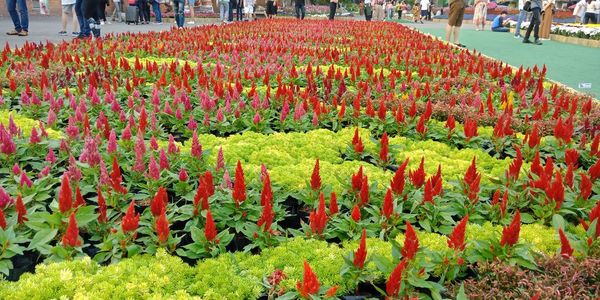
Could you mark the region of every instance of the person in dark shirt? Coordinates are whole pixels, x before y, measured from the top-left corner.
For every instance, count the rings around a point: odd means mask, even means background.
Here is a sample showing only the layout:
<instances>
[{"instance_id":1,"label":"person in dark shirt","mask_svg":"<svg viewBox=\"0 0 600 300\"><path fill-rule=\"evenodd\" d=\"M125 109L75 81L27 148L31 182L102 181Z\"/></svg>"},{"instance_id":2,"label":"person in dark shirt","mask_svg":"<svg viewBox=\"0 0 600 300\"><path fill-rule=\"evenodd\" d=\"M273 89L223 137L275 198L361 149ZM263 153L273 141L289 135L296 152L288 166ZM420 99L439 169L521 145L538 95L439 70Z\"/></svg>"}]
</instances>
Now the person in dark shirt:
<instances>
[{"instance_id":1,"label":"person in dark shirt","mask_svg":"<svg viewBox=\"0 0 600 300\"><path fill-rule=\"evenodd\" d=\"M500 15L496 16L492 22L491 27L492 27L492 31L497 32L509 32L509 28L504 26L506 26L510 20L510 18L507 18L507 13L506 11L502 11Z\"/></svg>"},{"instance_id":2,"label":"person in dark shirt","mask_svg":"<svg viewBox=\"0 0 600 300\"><path fill-rule=\"evenodd\" d=\"M305 0L295 0L295 6L296 18L302 20L304 19L305 15Z\"/></svg>"}]
</instances>

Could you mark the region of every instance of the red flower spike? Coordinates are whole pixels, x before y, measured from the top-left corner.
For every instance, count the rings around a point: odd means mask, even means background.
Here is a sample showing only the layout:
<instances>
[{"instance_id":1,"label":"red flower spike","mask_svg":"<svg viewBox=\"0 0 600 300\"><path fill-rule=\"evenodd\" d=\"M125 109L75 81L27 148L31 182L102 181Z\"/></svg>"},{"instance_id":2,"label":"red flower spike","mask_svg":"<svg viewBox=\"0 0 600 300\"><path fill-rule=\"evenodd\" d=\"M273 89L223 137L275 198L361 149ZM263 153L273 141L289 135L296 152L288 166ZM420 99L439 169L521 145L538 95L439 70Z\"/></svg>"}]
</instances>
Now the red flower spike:
<instances>
[{"instance_id":1,"label":"red flower spike","mask_svg":"<svg viewBox=\"0 0 600 300\"><path fill-rule=\"evenodd\" d=\"M272 188L269 174L267 173L264 180L263 185L263 187L261 193L261 205L265 207L266 203L271 203L273 196Z\"/></svg>"},{"instance_id":2,"label":"red flower spike","mask_svg":"<svg viewBox=\"0 0 600 300\"><path fill-rule=\"evenodd\" d=\"M260 217L257 223L258 227L263 227L264 232L271 232L271 227L274 217L274 213L272 209L272 205L271 201L266 201L264 205L263 204L263 209Z\"/></svg>"},{"instance_id":3,"label":"red flower spike","mask_svg":"<svg viewBox=\"0 0 600 300\"><path fill-rule=\"evenodd\" d=\"M113 156L112 168L111 177L111 182L113 190L114 190L122 194L123 194L127 193L127 189L121 186L122 180L120 169L116 156Z\"/></svg>"},{"instance_id":4,"label":"red flower spike","mask_svg":"<svg viewBox=\"0 0 600 300\"><path fill-rule=\"evenodd\" d=\"M336 285L327 290L326 295L325 293L325 298L331 298L335 297L336 294L339 287Z\"/></svg>"},{"instance_id":5,"label":"red flower spike","mask_svg":"<svg viewBox=\"0 0 600 300\"><path fill-rule=\"evenodd\" d=\"M74 212L72 212L70 216L70 217L67 229L62 239L62 243L64 247L68 247L73 248L79 246L81 246L82 243L79 237L79 229L78 229Z\"/></svg>"},{"instance_id":6,"label":"red flower spike","mask_svg":"<svg viewBox=\"0 0 600 300\"><path fill-rule=\"evenodd\" d=\"M107 218L107 208L105 199L100 188L101 187L97 187L97 191L98 197L97 201L98 209L98 222L102 224L106 223L108 219Z\"/></svg>"},{"instance_id":7,"label":"red flower spike","mask_svg":"<svg viewBox=\"0 0 600 300\"><path fill-rule=\"evenodd\" d=\"M6 217L5 219L5 214L2 208L0 208L0 228L3 230L5 230L7 226Z\"/></svg>"},{"instance_id":8,"label":"red flower spike","mask_svg":"<svg viewBox=\"0 0 600 300\"><path fill-rule=\"evenodd\" d=\"M150 204L151 210L153 216L156 217L160 216L165 209L168 202L168 196L166 190L161 186L158 190Z\"/></svg>"},{"instance_id":9,"label":"red flower spike","mask_svg":"<svg viewBox=\"0 0 600 300\"><path fill-rule=\"evenodd\" d=\"M354 266L361 270L363 269L365 262L367 254L366 241L366 229L363 229L361 236L359 247L355 253L353 262Z\"/></svg>"},{"instance_id":10,"label":"red flower spike","mask_svg":"<svg viewBox=\"0 0 600 300\"><path fill-rule=\"evenodd\" d=\"M157 232L158 239L161 244L164 244L168 239L170 230L169 229L169 223L166 217L166 212L163 208L162 212L158 218L155 222L156 234Z\"/></svg>"},{"instance_id":11,"label":"red flower spike","mask_svg":"<svg viewBox=\"0 0 600 300\"><path fill-rule=\"evenodd\" d=\"M434 200L433 199L434 194L433 192L433 188L432 183L430 178L428 181L427 179L424 189L424 194L422 204L424 204L427 202L431 202L429 203L435 204Z\"/></svg>"},{"instance_id":12,"label":"red flower spike","mask_svg":"<svg viewBox=\"0 0 600 300\"><path fill-rule=\"evenodd\" d=\"M401 287L403 272L407 262L404 258L395 268L390 275L386 283L386 292L388 297L393 298L397 296L400 291Z\"/></svg>"},{"instance_id":13,"label":"red flower spike","mask_svg":"<svg viewBox=\"0 0 600 300\"><path fill-rule=\"evenodd\" d=\"M312 299L311 295L317 295L320 288L320 284L318 279L316 275L312 270L310 266L306 260L304 262L304 270L303 281L298 281L296 287L301 297L308 299Z\"/></svg>"},{"instance_id":14,"label":"red flower spike","mask_svg":"<svg viewBox=\"0 0 600 300\"><path fill-rule=\"evenodd\" d=\"M581 178L579 187L580 191L580 195L579 195L581 199L585 200L589 199L590 196L592 192L592 188L593 184L591 180L589 179L585 173L580 173Z\"/></svg>"},{"instance_id":15,"label":"red flower spike","mask_svg":"<svg viewBox=\"0 0 600 300\"><path fill-rule=\"evenodd\" d=\"M508 245L509 246L513 246L518 242L521 223L520 225L521 219L520 213L517 209L517 211L512 221L509 226L503 228L502 236L500 244L502 246Z\"/></svg>"},{"instance_id":16,"label":"red flower spike","mask_svg":"<svg viewBox=\"0 0 600 300\"><path fill-rule=\"evenodd\" d=\"M381 161L384 163L388 162L389 158L388 156L389 154L389 147L388 142L389 144L388 136L386 132L384 132L380 142L380 151L379 156Z\"/></svg>"},{"instance_id":17,"label":"red flower spike","mask_svg":"<svg viewBox=\"0 0 600 300\"><path fill-rule=\"evenodd\" d=\"M569 241L564 232L562 228L560 228L559 231L559 235L561 243L561 255L567 257L571 257L574 251L574 250L571 246Z\"/></svg>"},{"instance_id":18,"label":"red flower spike","mask_svg":"<svg viewBox=\"0 0 600 300\"><path fill-rule=\"evenodd\" d=\"M311 176L311 182L310 180L311 188L314 190L319 190L321 187L321 181L320 172L319 159L317 159Z\"/></svg>"},{"instance_id":19,"label":"red flower spike","mask_svg":"<svg viewBox=\"0 0 600 300\"><path fill-rule=\"evenodd\" d=\"M568 165L572 165L576 167L578 166L579 152L575 149L569 149L565 151L565 163Z\"/></svg>"},{"instance_id":20,"label":"red flower spike","mask_svg":"<svg viewBox=\"0 0 600 300\"><path fill-rule=\"evenodd\" d=\"M362 187L363 177L363 169L362 164L359 168L358 173L352 175L352 189L355 191L360 191L361 187Z\"/></svg>"},{"instance_id":21,"label":"red flower spike","mask_svg":"<svg viewBox=\"0 0 600 300\"><path fill-rule=\"evenodd\" d=\"M22 224L26 221L29 219L26 216L26 213L27 214L25 206L23 202L21 194L18 194L15 206L15 209L17 213L17 220L18 224Z\"/></svg>"},{"instance_id":22,"label":"red flower spike","mask_svg":"<svg viewBox=\"0 0 600 300\"><path fill-rule=\"evenodd\" d=\"M363 176L363 178L360 191L359 194L359 206L363 206L369 203L369 189L368 178L367 176Z\"/></svg>"},{"instance_id":23,"label":"red flower spike","mask_svg":"<svg viewBox=\"0 0 600 300\"><path fill-rule=\"evenodd\" d=\"M595 163L595 164L591 166L588 170L589 178L590 176L591 181L595 181L596 179L600 178L600 157Z\"/></svg>"},{"instance_id":24,"label":"red flower spike","mask_svg":"<svg viewBox=\"0 0 600 300\"><path fill-rule=\"evenodd\" d=\"M425 183L425 178L424 161L424 157L422 157L420 164L417 170L413 171L409 171L409 176L414 187L419 188Z\"/></svg>"},{"instance_id":25,"label":"red flower spike","mask_svg":"<svg viewBox=\"0 0 600 300\"><path fill-rule=\"evenodd\" d=\"M338 205L337 202L337 197L335 192L331 192L331 196L329 207L329 214L332 216L338 213L339 211Z\"/></svg>"},{"instance_id":26,"label":"red flower spike","mask_svg":"<svg viewBox=\"0 0 600 300\"><path fill-rule=\"evenodd\" d=\"M383 203L382 214L386 219L390 218L394 210L394 202L391 189L388 189L385 196Z\"/></svg>"},{"instance_id":27,"label":"red flower spike","mask_svg":"<svg viewBox=\"0 0 600 300\"><path fill-rule=\"evenodd\" d=\"M246 187L243 170L242 167L241 162L238 160L236 169L235 174L234 183L233 198L236 203L236 206L239 207L239 206L242 202L246 200Z\"/></svg>"},{"instance_id":28,"label":"red flower spike","mask_svg":"<svg viewBox=\"0 0 600 300\"><path fill-rule=\"evenodd\" d=\"M210 209L207 210L206 219L205 229L204 231L205 237L208 242L210 242L214 241L217 235L216 226L211 213Z\"/></svg>"},{"instance_id":29,"label":"red flower spike","mask_svg":"<svg viewBox=\"0 0 600 300\"><path fill-rule=\"evenodd\" d=\"M523 158L522 153L519 147L515 146L514 148L516 152L516 156L509 166L509 168L506 175L508 179L515 181L518 180L520 172L523 162Z\"/></svg>"},{"instance_id":30,"label":"red flower spike","mask_svg":"<svg viewBox=\"0 0 600 300\"><path fill-rule=\"evenodd\" d=\"M354 147L354 151L358 154L362 154L364 151L364 145L361 138L359 138L357 143L353 145Z\"/></svg>"},{"instance_id":31,"label":"red flower spike","mask_svg":"<svg viewBox=\"0 0 600 300\"><path fill-rule=\"evenodd\" d=\"M59 198L59 209L60 213L64 214L68 212L72 207L73 205L72 192L69 181L68 176L64 175L63 176L60 189Z\"/></svg>"},{"instance_id":32,"label":"red flower spike","mask_svg":"<svg viewBox=\"0 0 600 300\"><path fill-rule=\"evenodd\" d=\"M562 204L564 201L564 192L565 194L564 187L562 177L560 171L556 171L556 174L554 179L550 185L548 187L546 191L546 194L549 199L555 202L555 210L559 210L561 208Z\"/></svg>"},{"instance_id":33,"label":"red flower spike","mask_svg":"<svg viewBox=\"0 0 600 300\"><path fill-rule=\"evenodd\" d=\"M400 195L403 193L405 185L405 171L409 161L408 157L403 163L396 171L393 178L392 179L390 185L392 190L396 195Z\"/></svg>"},{"instance_id":34,"label":"red flower spike","mask_svg":"<svg viewBox=\"0 0 600 300\"><path fill-rule=\"evenodd\" d=\"M130 232L134 232L137 230L139 222L140 216L140 214L135 212L135 202L136 201L132 200L126 213L122 220L121 226L124 233Z\"/></svg>"},{"instance_id":35,"label":"red flower spike","mask_svg":"<svg viewBox=\"0 0 600 300\"><path fill-rule=\"evenodd\" d=\"M354 222L358 223L361 219L361 213L360 209L358 205L355 205L351 213L351 217Z\"/></svg>"},{"instance_id":36,"label":"red flower spike","mask_svg":"<svg viewBox=\"0 0 600 300\"><path fill-rule=\"evenodd\" d=\"M410 260L414 258L418 250L419 246L419 242L415 232L410 222L406 221L406 227L404 244L403 248L401 252L404 261L404 259Z\"/></svg>"},{"instance_id":37,"label":"red flower spike","mask_svg":"<svg viewBox=\"0 0 600 300\"><path fill-rule=\"evenodd\" d=\"M76 196L75 200L74 207L78 207L83 206L85 205L85 201L81 193L80 187L78 185L76 188Z\"/></svg>"},{"instance_id":38,"label":"red flower spike","mask_svg":"<svg viewBox=\"0 0 600 300\"><path fill-rule=\"evenodd\" d=\"M416 126L416 130L419 135L424 136L425 136L427 132L427 128L425 125L425 119L423 114L419 119L418 122Z\"/></svg>"},{"instance_id":39,"label":"red flower spike","mask_svg":"<svg viewBox=\"0 0 600 300\"><path fill-rule=\"evenodd\" d=\"M463 129L465 137L467 142L472 138L478 135L477 128L477 121L474 119L467 118L464 125Z\"/></svg>"},{"instance_id":40,"label":"red flower spike","mask_svg":"<svg viewBox=\"0 0 600 300\"><path fill-rule=\"evenodd\" d=\"M465 232L469 217L469 215L466 215L458 224L454 229L450 235L447 241L448 247L456 250L457 251L463 251L465 247Z\"/></svg>"},{"instance_id":41,"label":"red flower spike","mask_svg":"<svg viewBox=\"0 0 600 300\"><path fill-rule=\"evenodd\" d=\"M326 226L328 218L326 214L325 207L325 203L323 193L320 193L318 210L314 211L311 211L309 215L309 225L313 234L321 235L323 232Z\"/></svg>"}]
</instances>

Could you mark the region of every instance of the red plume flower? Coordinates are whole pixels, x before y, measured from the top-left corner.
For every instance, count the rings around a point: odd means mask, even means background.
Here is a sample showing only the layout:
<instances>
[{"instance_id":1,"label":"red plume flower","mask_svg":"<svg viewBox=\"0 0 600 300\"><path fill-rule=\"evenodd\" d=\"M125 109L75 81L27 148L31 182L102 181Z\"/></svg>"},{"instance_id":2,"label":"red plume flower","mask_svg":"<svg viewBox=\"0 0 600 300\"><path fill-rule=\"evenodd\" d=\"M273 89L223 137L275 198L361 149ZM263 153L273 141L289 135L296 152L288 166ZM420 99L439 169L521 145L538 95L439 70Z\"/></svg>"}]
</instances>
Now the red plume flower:
<instances>
[{"instance_id":1,"label":"red plume flower","mask_svg":"<svg viewBox=\"0 0 600 300\"><path fill-rule=\"evenodd\" d=\"M105 199L99 186L97 188L98 200L97 198L98 212L98 222L103 224L107 222L107 208Z\"/></svg>"},{"instance_id":2,"label":"red plume flower","mask_svg":"<svg viewBox=\"0 0 600 300\"><path fill-rule=\"evenodd\" d=\"M351 217L354 222L359 222L361 219L361 214L360 207L357 205L355 205L351 213Z\"/></svg>"},{"instance_id":3,"label":"red plume flower","mask_svg":"<svg viewBox=\"0 0 600 300\"><path fill-rule=\"evenodd\" d=\"M0 208L0 228L4 230L6 229L7 224L4 212L2 208Z\"/></svg>"},{"instance_id":4,"label":"red plume flower","mask_svg":"<svg viewBox=\"0 0 600 300\"><path fill-rule=\"evenodd\" d=\"M260 202L262 206L265 206L266 204L271 202L273 198L273 195L271 183L269 174L267 173L263 182L263 187L261 191L261 200Z\"/></svg>"},{"instance_id":5,"label":"red plume flower","mask_svg":"<svg viewBox=\"0 0 600 300\"><path fill-rule=\"evenodd\" d=\"M236 203L236 206L239 207L239 206L242 202L246 200L246 187L243 170L242 167L241 162L238 160L236 169L235 174L234 183L233 198Z\"/></svg>"},{"instance_id":6,"label":"red plume flower","mask_svg":"<svg viewBox=\"0 0 600 300\"><path fill-rule=\"evenodd\" d=\"M409 221L406 221L406 227L404 245L402 251L401 251L403 259L410 260L414 258L418 250L419 246L419 242L415 232Z\"/></svg>"},{"instance_id":7,"label":"red plume flower","mask_svg":"<svg viewBox=\"0 0 600 300\"><path fill-rule=\"evenodd\" d=\"M447 241L448 247L449 247L458 251L463 251L465 247L465 232L469 217L468 213L458 224L454 229L450 235Z\"/></svg>"},{"instance_id":8,"label":"red plume flower","mask_svg":"<svg viewBox=\"0 0 600 300\"><path fill-rule=\"evenodd\" d=\"M121 224L123 232L125 233L130 232L134 232L137 230L140 218L140 214L135 212L135 202L136 201L132 200L126 213L122 220L122 224Z\"/></svg>"},{"instance_id":9,"label":"red plume flower","mask_svg":"<svg viewBox=\"0 0 600 300\"><path fill-rule=\"evenodd\" d=\"M274 218L274 214L271 201L266 201L264 205L263 204L263 209L260 217L257 223L258 226L260 227L264 225L263 230L266 232L271 232L271 226Z\"/></svg>"},{"instance_id":10,"label":"red plume flower","mask_svg":"<svg viewBox=\"0 0 600 300\"><path fill-rule=\"evenodd\" d=\"M403 193L405 185L405 171L409 161L408 157L403 163L396 171L393 178L392 179L390 185L392 190L396 195L400 195Z\"/></svg>"},{"instance_id":11,"label":"red plume flower","mask_svg":"<svg viewBox=\"0 0 600 300\"><path fill-rule=\"evenodd\" d=\"M433 192L433 188L432 183L430 178L428 181L427 179L424 189L424 194L422 204L426 204L424 203L429 202L432 204L435 204L435 201L433 199L434 194Z\"/></svg>"},{"instance_id":12,"label":"red plume flower","mask_svg":"<svg viewBox=\"0 0 600 300\"><path fill-rule=\"evenodd\" d=\"M338 213L339 211L338 205L337 202L337 197L335 192L331 192L331 197L329 207L329 214L332 216Z\"/></svg>"},{"instance_id":13,"label":"red plume flower","mask_svg":"<svg viewBox=\"0 0 600 300\"><path fill-rule=\"evenodd\" d=\"M352 175L352 189L355 191L360 191L363 181L363 169L362 164L359 168L358 173Z\"/></svg>"},{"instance_id":14,"label":"red plume flower","mask_svg":"<svg viewBox=\"0 0 600 300\"><path fill-rule=\"evenodd\" d=\"M70 216L70 217L67 229L62 239L62 243L64 247L68 247L73 248L79 246L81 246L81 241L79 237L79 229L78 229L74 212L72 212Z\"/></svg>"},{"instance_id":15,"label":"red plume flower","mask_svg":"<svg viewBox=\"0 0 600 300\"><path fill-rule=\"evenodd\" d=\"M590 177L591 181L595 181L596 179L600 178L600 159L598 159L595 163L595 164L591 166L588 170L588 173Z\"/></svg>"},{"instance_id":16,"label":"red plume flower","mask_svg":"<svg viewBox=\"0 0 600 300\"><path fill-rule=\"evenodd\" d=\"M419 188L425 183L425 178L424 161L424 157L422 157L420 164L418 169L414 171L409 171L409 176L414 187Z\"/></svg>"},{"instance_id":17,"label":"red plume flower","mask_svg":"<svg viewBox=\"0 0 600 300\"><path fill-rule=\"evenodd\" d=\"M360 136L357 142L358 143L353 144L355 152L359 154L362 154L364 151L364 145L362 141L362 137L361 139Z\"/></svg>"},{"instance_id":18,"label":"red plume flower","mask_svg":"<svg viewBox=\"0 0 600 300\"><path fill-rule=\"evenodd\" d=\"M18 224L22 224L26 221L29 219L26 216L26 213L27 214L25 206L23 202L21 194L18 194L15 206L15 209L17 213L17 216Z\"/></svg>"},{"instance_id":19,"label":"red plume flower","mask_svg":"<svg viewBox=\"0 0 600 300\"><path fill-rule=\"evenodd\" d=\"M59 211L63 214L67 213L72 207L73 205L73 198L69 180L68 176L64 175L63 175L60 189L59 198Z\"/></svg>"},{"instance_id":20,"label":"red plume flower","mask_svg":"<svg viewBox=\"0 0 600 300\"><path fill-rule=\"evenodd\" d=\"M456 126L456 122L454 116L450 114L445 124L445 128L448 128L448 136L450 136L454 130Z\"/></svg>"},{"instance_id":21,"label":"red plume flower","mask_svg":"<svg viewBox=\"0 0 600 300\"><path fill-rule=\"evenodd\" d=\"M561 244L561 254L562 256L571 257L574 251L574 250L571 246L569 241L564 232L562 228L559 229L559 233Z\"/></svg>"},{"instance_id":22,"label":"red plume flower","mask_svg":"<svg viewBox=\"0 0 600 300\"><path fill-rule=\"evenodd\" d=\"M362 270L364 266L367 254L366 241L366 229L363 229L360 241L359 247L355 253L353 263L355 267Z\"/></svg>"},{"instance_id":23,"label":"red plume flower","mask_svg":"<svg viewBox=\"0 0 600 300\"><path fill-rule=\"evenodd\" d=\"M310 183L313 190L319 190L321 187L321 181L320 172L319 159L317 159L313 170Z\"/></svg>"},{"instance_id":24,"label":"red plume flower","mask_svg":"<svg viewBox=\"0 0 600 300\"><path fill-rule=\"evenodd\" d=\"M425 120L424 115L421 115L416 126L416 130L419 135L424 136L427 132L427 126L426 128L425 124L426 118Z\"/></svg>"},{"instance_id":25,"label":"red plume flower","mask_svg":"<svg viewBox=\"0 0 600 300\"><path fill-rule=\"evenodd\" d=\"M502 236L500 244L502 246L508 245L509 246L513 246L518 242L520 230L521 222L520 224L521 220L520 211L519 213L518 209L512 221L508 227L503 228Z\"/></svg>"},{"instance_id":26,"label":"red plume flower","mask_svg":"<svg viewBox=\"0 0 600 300\"><path fill-rule=\"evenodd\" d=\"M395 268L390 275L386 283L386 292L388 297L392 298L397 296L400 291L401 287L402 278L403 272L407 262L404 258Z\"/></svg>"},{"instance_id":27,"label":"red plume flower","mask_svg":"<svg viewBox=\"0 0 600 300\"><path fill-rule=\"evenodd\" d=\"M562 118L560 117L559 116L558 120L555 125L554 130L554 136L559 140L564 143L569 143L571 140L574 129L573 126L573 121L572 117L563 122Z\"/></svg>"},{"instance_id":28,"label":"red plume flower","mask_svg":"<svg viewBox=\"0 0 600 300\"><path fill-rule=\"evenodd\" d=\"M156 217L160 216L165 209L168 202L168 196L166 190L161 186L159 188L150 205L152 214L155 218Z\"/></svg>"},{"instance_id":29,"label":"red plume flower","mask_svg":"<svg viewBox=\"0 0 600 300\"><path fill-rule=\"evenodd\" d=\"M306 260L304 262L304 270L303 281L298 281L296 286L299 293L301 297L308 299L312 299L310 295L315 295L319 292L320 286L319 280L316 275L312 270L310 266Z\"/></svg>"},{"instance_id":30,"label":"red plume flower","mask_svg":"<svg viewBox=\"0 0 600 300\"><path fill-rule=\"evenodd\" d=\"M568 165L572 165L576 167L578 166L579 152L575 149L567 149L569 150L565 150L565 163Z\"/></svg>"},{"instance_id":31,"label":"red plume flower","mask_svg":"<svg viewBox=\"0 0 600 300\"><path fill-rule=\"evenodd\" d=\"M539 133L539 127L537 123L536 122L533 126L531 133L527 136L528 140L528 144L529 148L533 148L539 145L541 139Z\"/></svg>"},{"instance_id":32,"label":"red plume flower","mask_svg":"<svg viewBox=\"0 0 600 300\"><path fill-rule=\"evenodd\" d=\"M478 135L477 128L477 121L474 119L467 118L464 125L463 129L465 137L467 142L472 138Z\"/></svg>"},{"instance_id":33,"label":"red plume flower","mask_svg":"<svg viewBox=\"0 0 600 300\"><path fill-rule=\"evenodd\" d=\"M314 211L311 211L309 215L309 225L313 234L321 235L326 225L328 217L327 217L325 209L325 203L323 193L320 193L318 210Z\"/></svg>"},{"instance_id":34,"label":"red plume flower","mask_svg":"<svg viewBox=\"0 0 600 300\"><path fill-rule=\"evenodd\" d=\"M522 153L519 147L515 146L514 148L516 152L516 156L509 166L509 168L506 175L509 180L513 180L514 181L518 180L522 164L523 164L523 158Z\"/></svg>"},{"instance_id":35,"label":"red plume flower","mask_svg":"<svg viewBox=\"0 0 600 300\"><path fill-rule=\"evenodd\" d=\"M112 168L111 177L111 182L113 189L114 190L120 193L125 194L127 191L127 189L121 186L122 179L119 165L116 156L113 156Z\"/></svg>"},{"instance_id":36,"label":"red plume flower","mask_svg":"<svg viewBox=\"0 0 600 300\"><path fill-rule=\"evenodd\" d=\"M586 174L582 172L583 173L580 173L581 178L579 187L580 189L580 195L581 199L585 200L589 199L590 196L592 192L592 185L593 185L592 181L588 178Z\"/></svg>"},{"instance_id":37,"label":"red plume flower","mask_svg":"<svg viewBox=\"0 0 600 300\"><path fill-rule=\"evenodd\" d=\"M386 132L385 131L381 138L380 145L380 151L379 156L380 160L384 163L388 162L389 158L388 156L389 154L389 147L388 142L389 144L388 136Z\"/></svg>"},{"instance_id":38,"label":"red plume flower","mask_svg":"<svg viewBox=\"0 0 600 300\"><path fill-rule=\"evenodd\" d=\"M210 209L207 210L206 219L205 229L204 231L205 237L207 241L211 242L215 239L217 235L216 226L211 213Z\"/></svg>"},{"instance_id":39,"label":"red plume flower","mask_svg":"<svg viewBox=\"0 0 600 300\"><path fill-rule=\"evenodd\" d=\"M166 242L168 240L169 232L170 232L169 227L169 223L166 217L166 212L163 208L162 212L158 218L155 222L156 234L157 232L158 239L161 244Z\"/></svg>"},{"instance_id":40,"label":"red plume flower","mask_svg":"<svg viewBox=\"0 0 600 300\"><path fill-rule=\"evenodd\" d=\"M383 203L382 214L386 219L390 218L393 212L394 208L394 203L391 189L388 189L385 196Z\"/></svg>"},{"instance_id":41,"label":"red plume flower","mask_svg":"<svg viewBox=\"0 0 600 300\"><path fill-rule=\"evenodd\" d=\"M555 202L555 210L559 210L561 207L564 200L565 192L562 177L560 171L556 171L555 177L551 184L549 184L546 190L546 194L549 199Z\"/></svg>"},{"instance_id":42,"label":"red plume flower","mask_svg":"<svg viewBox=\"0 0 600 300\"><path fill-rule=\"evenodd\" d=\"M361 188L359 194L359 205L362 206L368 204L369 200L369 189L368 178L365 174L363 177Z\"/></svg>"},{"instance_id":43,"label":"red plume flower","mask_svg":"<svg viewBox=\"0 0 600 300\"><path fill-rule=\"evenodd\" d=\"M76 188L76 195L75 199L74 207L84 206L85 205L85 201L81 193L80 187L78 185Z\"/></svg>"}]
</instances>

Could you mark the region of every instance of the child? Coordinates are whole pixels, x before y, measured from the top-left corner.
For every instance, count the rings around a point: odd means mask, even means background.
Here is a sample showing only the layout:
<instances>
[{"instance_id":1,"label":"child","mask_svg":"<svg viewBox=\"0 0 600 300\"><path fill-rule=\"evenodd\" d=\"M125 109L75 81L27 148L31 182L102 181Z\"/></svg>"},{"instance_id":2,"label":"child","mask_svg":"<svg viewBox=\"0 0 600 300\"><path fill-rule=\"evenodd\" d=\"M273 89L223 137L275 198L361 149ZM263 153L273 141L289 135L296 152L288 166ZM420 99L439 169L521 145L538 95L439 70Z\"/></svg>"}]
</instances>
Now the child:
<instances>
[{"instance_id":1,"label":"child","mask_svg":"<svg viewBox=\"0 0 600 300\"><path fill-rule=\"evenodd\" d=\"M252 21L253 20L254 8L255 1L253 0L245 0L244 3L244 11L246 15L248 21Z\"/></svg>"},{"instance_id":2,"label":"child","mask_svg":"<svg viewBox=\"0 0 600 300\"><path fill-rule=\"evenodd\" d=\"M419 0L415 0L415 1L412 8L413 18L413 20L415 23L420 22L422 23L421 19L420 2Z\"/></svg>"},{"instance_id":3,"label":"child","mask_svg":"<svg viewBox=\"0 0 600 300\"><path fill-rule=\"evenodd\" d=\"M75 14L75 0L61 0L62 10L62 30L58 34L62 36L67 36L67 29L68 17L70 16L72 19L73 30L72 33L73 36L77 36L80 34L77 31L78 26L79 26L77 18Z\"/></svg>"}]
</instances>

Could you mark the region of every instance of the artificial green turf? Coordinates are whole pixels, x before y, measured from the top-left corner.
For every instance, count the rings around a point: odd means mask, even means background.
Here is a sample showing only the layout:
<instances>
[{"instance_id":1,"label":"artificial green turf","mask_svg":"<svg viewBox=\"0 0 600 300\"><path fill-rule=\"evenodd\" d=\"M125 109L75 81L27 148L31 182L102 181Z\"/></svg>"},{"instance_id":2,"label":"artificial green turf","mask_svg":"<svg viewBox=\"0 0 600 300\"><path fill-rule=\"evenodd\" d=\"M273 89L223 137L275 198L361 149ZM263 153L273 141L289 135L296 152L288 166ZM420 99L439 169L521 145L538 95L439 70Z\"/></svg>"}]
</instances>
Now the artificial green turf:
<instances>
[{"instance_id":1,"label":"artificial green turf","mask_svg":"<svg viewBox=\"0 0 600 300\"><path fill-rule=\"evenodd\" d=\"M539 46L530 44L523 44L521 39L515 39L513 33L500 33L487 31L476 31L470 28L463 28L460 35L460 42L470 49L474 49L484 54L518 67L522 65L532 67L537 64L539 66L546 64L548 71L548 78L562 83L579 91L590 94L600 100L600 49L552 41L542 41L543 45ZM445 34L443 23L417 26L418 30L443 38ZM579 89L579 83L592 83L592 89Z\"/></svg>"}]
</instances>

